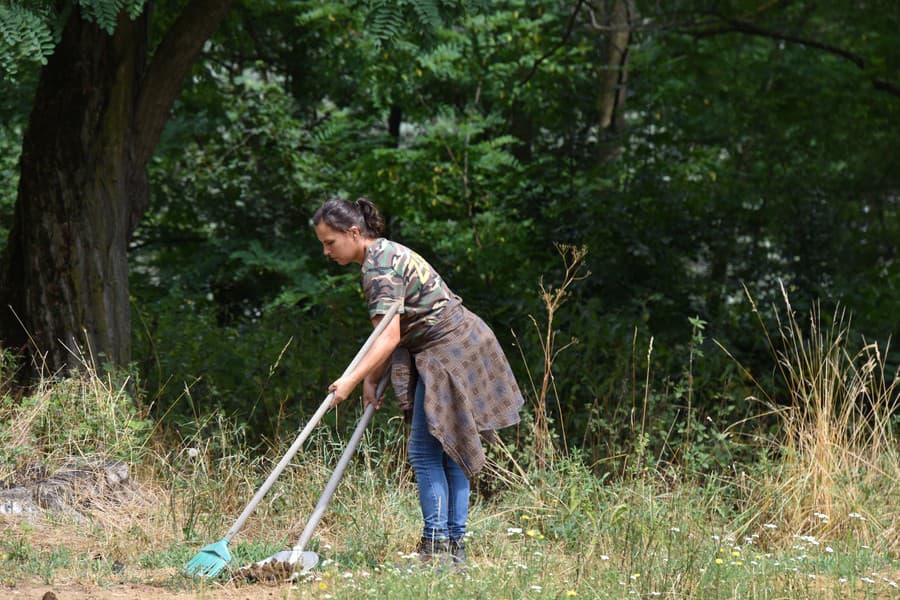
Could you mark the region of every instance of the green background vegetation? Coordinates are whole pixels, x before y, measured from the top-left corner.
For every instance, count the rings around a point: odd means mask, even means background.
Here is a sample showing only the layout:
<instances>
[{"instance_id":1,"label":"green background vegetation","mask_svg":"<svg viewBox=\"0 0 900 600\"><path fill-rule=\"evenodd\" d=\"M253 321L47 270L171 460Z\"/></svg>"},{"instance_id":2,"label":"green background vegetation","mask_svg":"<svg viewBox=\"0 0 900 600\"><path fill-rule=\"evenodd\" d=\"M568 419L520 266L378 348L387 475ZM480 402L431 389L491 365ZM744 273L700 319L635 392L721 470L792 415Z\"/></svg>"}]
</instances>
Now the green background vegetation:
<instances>
[{"instance_id":1,"label":"green background vegetation","mask_svg":"<svg viewBox=\"0 0 900 600\"><path fill-rule=\"evenodd\" d=\"M527 535L485 542L479 558L503 556L534 568L531 544L547 543L576 573L549 594L617 589L623 575L641 594L669 590L677 596L745 587L748 597L770 584L798 597L816 591L760 559L764 584L710 570L691 553L733 553L744 535L768 536L768 550L790 548L792 533L834 536L843 546L831 556L815 545L817 568L833 582L897 560L897 511L878 503L897 492L897 391L900 275L900 127L900 14L894 2L626 2L632 12L626 70L610 64L611 10L624 2L350 2L244 0L237 2L192 67L149 165L150 203L129 246L133 362L117 366L106 406L61 437L48 424L64 422L66 391L7 394L3 410L30 425L0 429L0 436L44 453L65 444L106 453L114 437L116 457L139 455L167 482L179 521L171 563L188 558L191 542L216 534L252 491L252 482L210 478L209 473L266 472L251 456L272 454L308 417L370 331L356 273L325 263L308 220L326 198L369 196L387 216L389 236L418 250L499 336L527 397L521 428L503 434L516 459L496 451L497 472L478 484L485 532L518 526L526 515L546 542ZM0 18L0 246L12 228L22 139L29 122L41 63L49 53L56 24L47 4L35 3L32 11L3 6ZM385 481L403 471L402 426L382 410L372 450ZM335 436L353 426L359 408L351 401L326 418ZM184 3L155 2L154 42ZM199 446L209 471L185 471L178 451ZM393 553L405 543L395 535L359 546L369 561L374 548ZM511 597L538 583L514 568L504 588ZM7 33L37 14L47 26L32 39ZM16 358L5 350L0 383L12 390ZM345 511L373 484L358 472ZM616 575L597 559L579 558L578 547L613 557ZM378 496L414 521L408 497ZM22 449L3 456L4 477L22 465ZM608 121L602 118L610 88L622 92ZM236 429L227 444L221 437L223 422ZM673 526L693 542L674 542ZM21 551L22 536L2 542ZM224 493L236 506L214 506ZM387 516L375 529L397 527Z\"/></svg>"},{"instance_id":2,"label":"green background vegetation","mask_svg":"<svg viewBox=\"0 0 900 600\"><path fill-rule=\"evenodd\" d=\"M600 125L599 104L609 31L601 27L613 3L511 2L457 5L423 2L388 9L377 3L246 1L237 4L194 65L149 166L152 201L130 245L134 367L156 415L176 419L223 409L261 437L296 424L368 332L355 274L326 264L308 225L311 213L324 198L369 196L389 217L389 235L423 252L468 304L495 327L522 382L540 378L541 353L530 317L543 318L539 284L558 285L563 267L553 243L586 245L585 273L553 325L564 339L578 338L576 349L560 353L555 363L553 419L573 446L617 445L617 430L632 402L625 388L633 355L643 355L654 338L654 377L670 382L654 409L666 424L683 411L687 353L702 352L691 373L697 434L706 430L707 416L722 426L745 414L747 382L711 343L718 340L759 378L767 378L768 356L756 333L744 288L769 314L783 280L799 311L821 302L826 316L839 304L852 312L851 337L886 342L898 332L897 193L900 99L874 82L898 80L900 51L891 41L900 17L888 4L803 10L804 2L766 10L751 3L720 3L714 12L702 3L635 3L624 96L610 127ZM12 226L18 145L29 118L29 99L39 64L19 59L2 84L0 235ZM170 21L179 3L156 3L156 32ZM900 363L893 351L885 357L890 371ZM391 113L401 116L399 129L388 127Z\"/></svg>"}]
</instances>

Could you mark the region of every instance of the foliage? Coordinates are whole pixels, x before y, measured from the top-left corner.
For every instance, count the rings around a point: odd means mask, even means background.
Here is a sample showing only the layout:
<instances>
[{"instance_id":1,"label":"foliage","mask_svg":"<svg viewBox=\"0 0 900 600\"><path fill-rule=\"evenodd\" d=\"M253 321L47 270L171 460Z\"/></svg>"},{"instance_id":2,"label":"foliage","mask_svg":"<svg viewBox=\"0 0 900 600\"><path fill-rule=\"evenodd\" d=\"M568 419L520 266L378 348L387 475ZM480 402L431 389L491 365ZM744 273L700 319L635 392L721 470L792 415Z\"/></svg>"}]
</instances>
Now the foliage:
<instances>
[{"instance_id":1,"label":"foliage","mask_svg":"<svg viewBox=\"0 0 900 600\"><path fill-rule=\"evenodd\" d=\"M50 24L49 5L39 5L33 9L17 3L0 5L0 75L15 79L21 63L32 60L45 64L55 45L55 39Z\"/></svg>"},{"instance_id":2,"label":"foliage","mask_svg":"<svg viewBox=\"0 0 900 600\"><path fill-rule=\"evenodd\" d=\"M345 291L356 287L343 276L320 278L309 273L317 253L314 236L308 235L308 194L317 191L318 163L309 162L321 146L290 112L293 102L278 85L267 84L250 75L233 82L243 93L224 114L207 115L218 133L209 139L199 137L194 124L174 121L161 145L183 148L171 161L160 158L150 168L154 180L153 217L137 232L133 257L138 297L135 357L147 370L152 394L158 398L158 409L175 417L219 408L230 414L241 414L260 433L276 429L286 407L318 405L330 379L321 365L347 362L365 338L363 310L357 311L354 332L344 331L345 344L331 344L336 328L321 316L333 311L339 314L354 298L347 299ZM200 402L192 407L182 402L185 383ZM302 413L289 410L290 425L296 424ZM271 368L284 349L281 367L273 373Z\"/></svg>"},{"instance_id":3,"label":"foliage","mask_svg":"<svg viewBox=\"0 0 900 600\"><path fill-rule=\"evenodd\" d=\"M389 2L381 0L368 1L366 29L369 34L380 43L398 38L405 30L409 21L404 13L409 12L415 16L415 20L429 29L435 29L443 24L440 14L440 5L444 3L433 0L403 0L399 2Z\"/></svg>"},{"instance_id":4,"label":"foliage","mask_svg":"<svg viewBox=\"0 0 900 600\"><path fill-rule=\"evenodd\" d=\"M55 3L45 0L39 0L25 3L15 0L0 6L0 76L16 79L21 65L32 62L44 65L53 53L60 34L62 23L73 8L67 3ZM118 19L123 12L134 20L143 10L146 0L78 0L77 5L83 17L93 22L112 35Z\"/></svg>"},{"instance_id":5,"label":"foliage","mask_svg":"<svg viewBox=\"0 0 900 600\"><path fill-rule=\"evenodd\" d=\"M19 179L19 171L18 166L23 136L28 123L28 115L31 101L37 82L37 72L36 63L30 64L26 63L21 65L13 77L8 74L0 77L0 180L3 184L0 188L0 251L5 246L12 223ZM4 52L0 49L0 57L5 56Z\"/></svg>"},{"instance_id":6,"label":"foliage","mask_svg":"<svg viewBox=\"0 0 900 600\"><path fill-rule=\"evenodd\" d=\"M21 151L21 139L20 135L21 131L19 126L14 125L10 127L0 127L0 176L6 184L0 191L0 239L5 241L12 224L12 218L18 181L18 157Z\"/></svg>"},{"instance_id":7,"label":"foliage","mask_svg":"<svg viewBox=\"0 0 900 600\"><path fill-rule=\"evenodd\" d=\"M100 27L110 34L114 32L118 20L121 14L125 13L130 19L135 19L143 10L147 0L78 0L79 7L83 17L95 22Z\"/></svg>"},{"instance_id":8,"label":"foliage","mask_svg":"<svg viewBox=\"0 0 900 600\"><path fill-rule=\"evenodd\" d=\"M759 339L743 293L744 285L763 306L778 298L778 280L784 280L798 311L841 303L855 314L849 335L882 341L897 336L895 300L900 281L896 153L899 103L889 84L898 80L897 15L882 2L859 6L732 2L636 2L620 128L599 125L599 81L606 72L607 4L512 0L492 3L425 0L391 3L239 1L187 82L150 169L152 204L131 245L135 357L157 412L181 420L216 409L245 420L254 437L268 437L320 401L321 391L366 334L367 322L353 271L324 265L307 221L321 200L333 196L370 196L386 212L389 235L420 250L470 306L494 327L523 383L542 363L542 345L528 317L541 312L540 281L561 281L554 243L587 246L591 278L581 282L554 321L554 335L580 340L576 352L561 353L553 366L556 402L549 412L555 443L568 448L583 446L601 471L625 472L625 461L606 459L624 449L701 470L726 466L745 450L733 442L744 434L728 427L751 416L752 378L786 398L784 382L770 376L767 345ZM10 229L19 139L26 125L31 71L21 68L21 88L4 81L1 170L8 184L0 192L0 230ZM156 37L176 15L175 3L156 3ZM744 370L714 348L713 339L736 356ZM884 356L888 371L900 363L895 349Z\"/></svg>"}]
</instances>

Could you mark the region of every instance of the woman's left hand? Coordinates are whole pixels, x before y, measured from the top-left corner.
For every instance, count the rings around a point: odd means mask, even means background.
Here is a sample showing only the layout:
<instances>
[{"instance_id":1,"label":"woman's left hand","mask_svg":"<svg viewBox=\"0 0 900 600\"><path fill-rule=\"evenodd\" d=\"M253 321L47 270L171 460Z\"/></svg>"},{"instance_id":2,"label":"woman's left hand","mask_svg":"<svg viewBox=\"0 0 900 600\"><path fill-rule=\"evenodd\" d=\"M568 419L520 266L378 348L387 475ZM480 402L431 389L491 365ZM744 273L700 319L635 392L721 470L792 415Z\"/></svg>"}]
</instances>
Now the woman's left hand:
<instances>
[{"instance_id":1,"label":"woman's left hand","mask_svg":"<svg viewBox=\"0 0 900 600\"><path fill-rule=\"evenodd\" d=\"M380 409L383 401L383 397L376 397L377 387L378 385L376 381L372 381L368 378L364 381L363 397L365 407L370 404L374 405L376 409Z\"/></svg>"}]
</instances>

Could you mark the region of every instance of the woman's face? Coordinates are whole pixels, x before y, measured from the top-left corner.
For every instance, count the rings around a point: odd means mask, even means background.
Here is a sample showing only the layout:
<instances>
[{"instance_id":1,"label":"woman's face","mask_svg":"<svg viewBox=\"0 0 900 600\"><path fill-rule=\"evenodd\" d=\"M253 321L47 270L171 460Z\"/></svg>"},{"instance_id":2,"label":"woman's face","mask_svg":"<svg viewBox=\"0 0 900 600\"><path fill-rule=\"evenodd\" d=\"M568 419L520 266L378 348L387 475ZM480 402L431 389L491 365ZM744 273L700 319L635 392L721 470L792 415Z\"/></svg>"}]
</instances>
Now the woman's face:
<instances>
[{"instance_id":1,"label":"woman's face","mask_svg":"<svg viewBox=\"0 0 900 600\"><path fill-rule=\"evenodd\" d=\"M322 245L324 255L343 266L353 262L361 263L365 253L365 247L360 243L361 237L355 226L346 232L339 231L324 223L319 223L315 228L316 235Z\"/></svg>"}]
</instances>

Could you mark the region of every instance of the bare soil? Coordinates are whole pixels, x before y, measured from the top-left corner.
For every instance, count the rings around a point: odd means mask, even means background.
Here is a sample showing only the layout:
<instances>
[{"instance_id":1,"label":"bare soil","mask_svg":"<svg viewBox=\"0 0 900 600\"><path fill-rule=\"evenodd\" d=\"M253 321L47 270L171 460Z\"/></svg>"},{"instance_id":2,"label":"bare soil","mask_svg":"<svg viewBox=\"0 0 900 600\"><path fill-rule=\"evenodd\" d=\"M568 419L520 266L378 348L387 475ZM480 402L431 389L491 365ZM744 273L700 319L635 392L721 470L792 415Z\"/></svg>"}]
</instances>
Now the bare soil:
<instances>
[{"instance_id":1,"label":"bare soil","mask_svg":"<svg viewBox=\"0 0 900 600\"><path fill-rule=\"evenodd\" d=\"M243 600L296 597L303 594L302 588L316 585L309 582L285 582L276 578L257 582L223 577L200 582L183 577L178 566L142 568L142 556L149 554L164 556L178 541L165 511L166 503L151 490L143 488L126 502L102 506L95 502L92 511L78 519L52 512L24 515L0 515L0 598L39 600L95 600L118 599L164 600L201 599ZM58 556L67 556L58 566L50 563Z\"/></svg>"},{"instance_id":2,"label":"bare soil","mask_svg":"<svg viewBox=\"0 0 900 600\"><path fill-rule=\"evenodd\" d=\"M81 581L65 576L53 576L53 583L47 584L34 577L18 581L7 579L0 586L0 597L36 600L107 600L118 599L165 600L209 599L234 600L269 599L296 597L303 587L309 587L311 591L318 591L310 582L286 583L282 580L249 582L241 580L231 580L223 579L196 586L187 580L181 585L173 583L180 575L174 570L135 570L118 578L105 578L101 581Z\"/></svg>"},{"instance_id":3,"label":"bare soil","mask_svg":"<svg viewBox=\"0 0 900 600\"><path fill-rule=\"evenodd\" d=\"M298 592L288 584L275 587L258 584L238 587L228 583L195 590L187 590L178 592L146 584L124 583L117 584L113 583L95 584L62 582L48 585L34 582L15 583L12 587L6 585L0 586L0 596L11 599L48 600L111 600L115 599L166 600L193 600L200 599L245 600L285 598Z\"/></svg>"}]
</instances>

